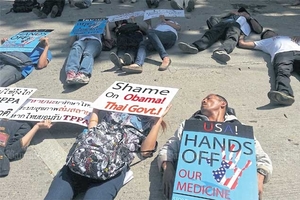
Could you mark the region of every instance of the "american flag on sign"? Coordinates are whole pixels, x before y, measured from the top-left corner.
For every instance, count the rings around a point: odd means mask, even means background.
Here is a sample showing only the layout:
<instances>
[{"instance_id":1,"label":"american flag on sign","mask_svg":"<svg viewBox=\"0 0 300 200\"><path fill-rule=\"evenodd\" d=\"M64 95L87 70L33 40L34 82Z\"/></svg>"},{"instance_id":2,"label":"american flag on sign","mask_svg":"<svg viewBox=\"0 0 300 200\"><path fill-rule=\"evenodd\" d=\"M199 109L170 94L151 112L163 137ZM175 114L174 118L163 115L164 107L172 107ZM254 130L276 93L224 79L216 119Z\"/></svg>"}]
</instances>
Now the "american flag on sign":
<instances>
[{"instance_id":1,"label":"american flag on sign","mask_svg":"<svg viewBox=\"0 0 300 200\"><path fill-rule=\"evenodd\" d=\"M226 160L226 156L224 147L222 150L222 160L221 165L217 170L213 170L212 173L214 178L218 183L227 187L232 190L236 188L238 184L238 179L242 176L242 172L248 168L252 163L249 159L245 165L242 169L237 167L237 164L239 160L241 155L241 151L236 152L235 158L232 162L233 156L233 151L235 147L235 145L231 145L230 147L230 151L229 160ZM226 171L229 169L233 170L234 173L232 177L228 178L226 176ZM210 164L211 160L207 159L208 164Z\"/></svg>"}]
</instances>

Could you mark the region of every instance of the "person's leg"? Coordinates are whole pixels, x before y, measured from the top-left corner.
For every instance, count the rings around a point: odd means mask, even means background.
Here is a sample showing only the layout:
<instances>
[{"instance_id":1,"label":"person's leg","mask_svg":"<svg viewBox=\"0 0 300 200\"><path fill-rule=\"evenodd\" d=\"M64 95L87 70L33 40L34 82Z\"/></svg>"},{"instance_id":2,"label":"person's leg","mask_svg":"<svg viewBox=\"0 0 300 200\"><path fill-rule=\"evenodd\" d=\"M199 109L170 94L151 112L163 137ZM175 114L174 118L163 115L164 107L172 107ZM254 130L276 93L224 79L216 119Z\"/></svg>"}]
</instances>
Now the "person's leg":
<instances>
[{"instance_id":1,"label":"person's leg","mask_svg":"<svg viewBox=\"0 0 300 200\"><path fill-rule=\"evenodd\" d=\"M102 47L101 43L97 40L93 39L89 40L87 40L85 41L86 45L82 56L83 56L79 71L80 72L85 74L89 76L91 76L91 75L93 68L94 62L94 58L95 58L100 54Z\"/></svg>"},{"instance_id":2,"label":"person's leg","mask_svg":"<svg viewBox=\"0 0 300 200\"><path fill-rule=\"evenodd\" d=\"M44 200L49 200L60 199L69 200L73 199L74 193L74 187L72 179L72 173L66 165L63 166L63 167L54 178L51 184L47 194Z\"/></svg>"},{"instance_id":3,"label":"person's leg","mask_svg":"<svg viewBox=\"0 0 300 200\"><path fill-rule=\"evenodd\" d=\"M56 13L55 17L57 17L61 16L62 13L65 5L65 0L57 0L57 3L56 4L58 9ZM53 9L52 10L53 12Z\"/></svg>"},{"instance_id":4,"label":"person's leg","mask_svg":"<svg viewBox=\"0 0 300 200\"><path fill-rule=\"evenodd\" d=\"M17 82L22 79L23 79L20 68L16 68L16 67L10 65L0 64L0 87L6 87Z\"/></svg>"},{"instance_id":5,"label":"person's leg","mask_svg":"<svg viewBox=\"0 0 300 200\"><path fill-rule=\"evenodd\" d=\"M116 196L118 192L121 188L123 185L124 179L126 174L127 168L124 169L124 170L120 172L117 176L106 181L100 182L95 181L95 182L90 183L89 187L86 192L83 199L86 200L94 200L98 199L113 200Z\"/></svg>"},{"instance_id":6,"label":"person's leg","mask_svg":"<svg viewBox=\"0 0 300 200\"><path fill-rule=\"evenodd\" d=\"M238 42L238 39L241 33L240 26L238 23L229 23L227 29L225 31L225 37L224 41L220 47L219 46L218 50L223 50L230 54L236 46Z\"/></svg>"},{"instance_id":7,"label":"person's leg","mask_svg":"<svg viewBox=\"0 0 300 200\"><path fill-rule=\"evenodd\" d=\"M46 0L44 3L44 5L41 11L47 15L51 12L53 5L54 7L55 1L51 0Z\"/></svg>"},{"instance_id":8,"label":"person's leg","mask_svg":"<svg viewBox=\"0 0 300 200\"><path fill-rule=\"evenodd\" d=\"M275 91L269 91L268 96L271 101L271 103L275 103L285 105L290 105L294 103L293 92L293 91L290 84L290 79L291 73L293 70L293 65L295 57L294 56L294 52L285 52L281 53L278 53L274 58L273 63L275 75Z\"/></svg>"},{"instance_id":9,"label":"person's leg","mask_svg":"<svg viewBox=\"0 0 300 200\"><path fill-rule=\"evenodd\" d=\"M75 41L72 46L68 56L65 68L66 73L70 72L68 71L73 71L76 73L77 73L79 69L80 63L83 53L84 49L85 49L86 45L85 41L79 40L77 41Z\"/></svg>"},{"instance_id":10,"label":"person's leg","mask_svg":"<svg viewBox=\"0 0 300 200\"><path fill-rule=\"evenodd\" d=\"M146 49L149 44L150 44L150 41L151 40L147 39L143 41L139 44L139 46L136 59L135 62L135 64L140 65L138 66L143 66L145 58L146 58Z\"/></svg>"}]
</instances>

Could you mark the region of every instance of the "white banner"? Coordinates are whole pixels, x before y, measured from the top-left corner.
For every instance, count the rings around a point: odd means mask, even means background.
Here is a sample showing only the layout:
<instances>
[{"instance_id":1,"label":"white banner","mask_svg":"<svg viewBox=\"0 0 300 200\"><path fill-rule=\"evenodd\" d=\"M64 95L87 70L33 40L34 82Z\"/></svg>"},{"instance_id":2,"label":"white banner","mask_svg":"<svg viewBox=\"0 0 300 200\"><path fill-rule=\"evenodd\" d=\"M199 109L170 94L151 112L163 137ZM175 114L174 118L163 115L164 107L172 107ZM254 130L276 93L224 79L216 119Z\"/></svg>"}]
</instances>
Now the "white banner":
<instances>
[{"instance_id":1,"label":"white banner","mask_svg":"<svg viewBox=\"0 0 300 200\"><path fill-rule=\"evenodd\" d=\"M33 94L37 89L28 88L0 87L0 118L10 118L13 113Z\"/></svg>"},{"instance_id":2,"label":"white banner","mask_svg":"<svg viewBox=\"0 0 300 200\"><path fill-rule=\"evenodd\" d=\"M49 99L37 98L30 98L9 118L14 120L35 121L50 120L53 122L65 122L77 124L83 126L87 126L89 119L91 110L92 112L91 102L76 100Z\"/></svg>"},{"instance_id":3,"label":"white banner","mask_svg":"<svg viewBox=\"0 0 300 200\"><path fill-rule=\"evenodd\" d=\"M142 16L144 15L144 11L135 11L137 12L125 13L118 15L107 16L109 22L113 22L123 20L130 19L132 17L137 17Z\"/></svg>"},{"instance_id":4,"label":"white banner","mask_svg":"<svg viewBox=\"0 0 300 200\"><path fill-rule=\"evenodd\" d=\"M144 14L144 20L146 20L159 17L160 15L164 15L166 17L185 17L184 10L180 10L164 9L154 9L152 10L146 10Z\"/></svg>"},{"instance_id":5,"label":"white banner","mask_svg":"<svg viewBox=\"0 0 300 200\"><path fill-rule=\"evenodd\" d=\"M178 90L177 88L173 88L153 86L144 85L128 83L119 81L116 81L93 103L93 107L102 110L106 110L120 112L124 112L134 114L152 116L159 117L163 114L165 109L170 103L176 94Z\"/></svg>"}]
</instances>

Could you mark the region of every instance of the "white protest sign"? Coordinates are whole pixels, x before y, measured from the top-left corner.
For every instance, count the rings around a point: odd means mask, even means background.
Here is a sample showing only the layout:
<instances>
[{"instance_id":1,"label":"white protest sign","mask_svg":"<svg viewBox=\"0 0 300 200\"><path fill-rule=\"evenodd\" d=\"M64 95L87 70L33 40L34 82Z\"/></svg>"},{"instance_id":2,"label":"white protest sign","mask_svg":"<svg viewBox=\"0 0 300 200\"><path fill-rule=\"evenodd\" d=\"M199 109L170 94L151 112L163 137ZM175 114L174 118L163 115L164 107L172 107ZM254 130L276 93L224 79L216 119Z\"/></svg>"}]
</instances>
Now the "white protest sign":
<instances>
[{"instance_id":1,"label":"white protest sign","mask_svg":"<svg viewBox=\"0 0 300 200\"><path fill-rule=\"evenodd\" d=\"M10 119L16 120L29 121L35 121L50 120L53 122L67 122L77 124L83 126L87 126L89 119L91 110L92 112L91 102L76 100L51 99L36 98L30 98L12 115Z\"/></svg>"},{"instance_id":2,"label":"white protest sign","mask_svg":"<svg viewBox=\"0 0 300 200\"><path fill-rule=\"evenodd\" d=\"M131 19L129 18L134 17L142 16L144 15L144 11L135 11L137 12L125 13L118 15L107 16L109 22L113 22L122 20Z\"/></svg>"},{"instance_id":3,"label":"white protest sign","mask_svg":"<svg viewBox=\"0 0 300 200\"><path fill-rule=\"evenodd\" d=\"M0 87L0 118L9 118L25 101L38 89L26 88L16 88L4 87Z\"/></svg>"},{"instance_id":4,"label":"white protest sign","mask_svg":"<svg viewBox=\"0 0 300 200\"><path fill-rule=\"evenodd\" d=\"M160 15L164 15L166 17L185 17L184 10L180 10L164 9L155 9L151 10L146 10L144 14L144 19L142 20L146 20L159 17Z\"/></svg>"},{"instance_id":5,"label":"white protest sign","mask_svg":"<svg viewBox=\"0 0 300 200\"><path fill-rule=\"evenodd\" d=\"M178 90L177 88L173 88L153 86L144 85L128 83L119 81L116 81L93 103L93 107L102 110L121 112L142 115L159 117L163 115L165 108L168 106Z\"/></svg>"}]
</instances>

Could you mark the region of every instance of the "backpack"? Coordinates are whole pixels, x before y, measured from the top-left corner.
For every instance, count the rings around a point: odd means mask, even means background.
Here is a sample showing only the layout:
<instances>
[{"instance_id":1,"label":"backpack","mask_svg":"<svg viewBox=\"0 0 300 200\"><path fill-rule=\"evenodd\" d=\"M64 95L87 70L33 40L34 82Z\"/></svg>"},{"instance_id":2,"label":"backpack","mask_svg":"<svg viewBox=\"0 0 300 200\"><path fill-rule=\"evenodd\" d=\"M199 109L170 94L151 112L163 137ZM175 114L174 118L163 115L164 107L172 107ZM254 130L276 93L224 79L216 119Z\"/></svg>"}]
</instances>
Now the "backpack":
<instances>
[{"instance_id":1,"label":"backpack","mask_svg":"<svg viewBox=\"0 0 300 200\"><path fill-rule=\"evenodd\" d=\"M14 12L16 13L21 12L31 12L33 8L37 8L39 9L41 8L40 3L37 2L37 0L14 0L13 6L10 10L10 11L5 14L7 14L13 11Z\"/></svg>"},{"instance_id":2,"label":"backpack","mask_svg":"<svg viewBox=\"0 0 300 200\"><path fill-rule=\"evenodd\" d=\"M135 128L131 126L124 126L119 123L115 122L109 122L102 121L98 126L91 129L86 133L81 133L77 138L75 143L71 149L69 154L67 157L67 161L66 165L70 168L69 169L75 173L89 178L101 180L106 180L112 178L120 172L131 163L134 157L129 149L126 145L123 136L129 132L139 135L137 136L146 137Z\"/></svg>"},{"instance_id":3,"label":"backpack","mask_svg":"<svg viewBox=\"0 0 300 200\"><path fill-rule=\"evenodd\" d=\"M136 23L128 23L124 25L122 25L122 26L118 28L116 33L117 35L122 34L129 34L137 31L141 29L140 28Z\"/></svg>"}]
</instances>

